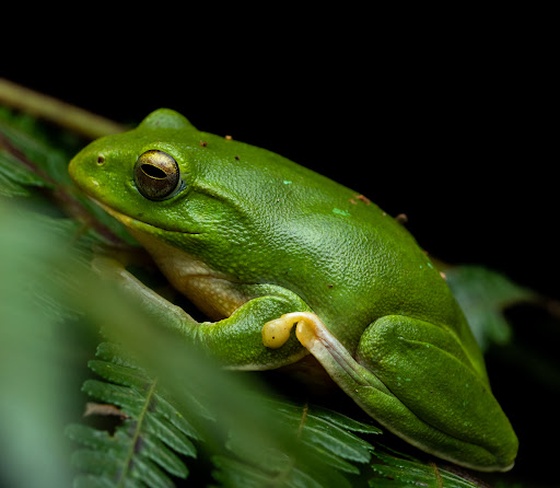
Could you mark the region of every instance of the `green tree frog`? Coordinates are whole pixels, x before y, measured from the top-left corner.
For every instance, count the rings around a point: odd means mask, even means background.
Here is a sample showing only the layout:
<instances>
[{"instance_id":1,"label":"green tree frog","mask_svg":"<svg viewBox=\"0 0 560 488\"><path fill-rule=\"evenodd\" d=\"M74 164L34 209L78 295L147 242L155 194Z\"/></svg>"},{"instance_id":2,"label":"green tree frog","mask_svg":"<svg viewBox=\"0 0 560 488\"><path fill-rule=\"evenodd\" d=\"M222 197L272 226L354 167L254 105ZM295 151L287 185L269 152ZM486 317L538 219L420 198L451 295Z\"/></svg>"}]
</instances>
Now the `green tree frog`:
<instances>
[{"instance_id":1,"label":"green tree frog","mask_svg":"<svg viewBox=\"0 0 560 488\"><path fill-rule=\"evenodd\" d=\"M228 367L244 370L265 370L292 364L311 354L325 371L364 411L396 435L428 453L469 468L486 471L511 469L519 446L512 426L492 393L480 349L444 278L402 224L360 194L272 152L224 137L198 131L186 118L171 109L159 109L150 114L133 130L95 140L74 157L69 166L70 176L84 192L124 225L149 253L168 280L209 318L207 322L195 322L192 317L139 282L135 285L152 308ZM133 275L123 274L132 283Z\"/></svg>"}]
</instances>

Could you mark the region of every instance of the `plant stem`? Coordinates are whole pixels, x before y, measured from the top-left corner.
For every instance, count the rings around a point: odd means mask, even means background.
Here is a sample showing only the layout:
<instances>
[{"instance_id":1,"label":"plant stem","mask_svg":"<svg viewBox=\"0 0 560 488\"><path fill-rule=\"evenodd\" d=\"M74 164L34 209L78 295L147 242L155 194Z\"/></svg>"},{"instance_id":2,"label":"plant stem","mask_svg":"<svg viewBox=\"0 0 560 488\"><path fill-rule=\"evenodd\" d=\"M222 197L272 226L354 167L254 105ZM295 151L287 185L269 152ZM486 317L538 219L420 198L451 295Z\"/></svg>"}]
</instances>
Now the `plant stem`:
<instances>
[{"instance_id":1,"label":"plant stem","mask_svg":"<svg viewBox=\"0 0 560 488\"><path fill-rule=\"evenodd\" d=\"M93 139L110 134L124 131L126 127L110 120L54 98L34 91L0 77L0 103L12 108L17 109L61 126L88 138Z\"/></svg>"}]
</instances>

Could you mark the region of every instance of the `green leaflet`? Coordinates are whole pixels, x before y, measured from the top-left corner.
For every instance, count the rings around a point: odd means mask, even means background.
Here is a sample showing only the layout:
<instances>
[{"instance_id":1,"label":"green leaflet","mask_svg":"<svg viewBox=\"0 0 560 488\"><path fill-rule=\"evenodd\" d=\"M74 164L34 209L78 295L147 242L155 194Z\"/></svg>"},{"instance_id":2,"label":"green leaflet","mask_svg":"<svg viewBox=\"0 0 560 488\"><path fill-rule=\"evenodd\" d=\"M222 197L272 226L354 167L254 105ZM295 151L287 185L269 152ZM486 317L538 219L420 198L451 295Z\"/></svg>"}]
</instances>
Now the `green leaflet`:
<instances>
[{"instance_id":1,"label":"green leaflet","mask_svg":"<svg viewBox=\"0 0 560 488\"><path fill-rule=\"evenodd\" d=\"M0 195L9 196L30 196L33 187L45 187L53 189L58 185L67 185L71 182L65 168L72 152L66 152L48 142L44 129L31 118L13 115L4 110L0 110Z\"/></svg>"},{"instance_id":2,"label":"green leaflet","mask_svg":"<svg viewBox=\"0 0 560 488\"><path fill-rule=\"evenodd\" d=\"M372 467L375 475L370 481L369 486L372 488L392 488L406 486L432 488L476 488L481 486L478 482L469 480L447 470L439 468L432 464L428 464L420 463L412 458L406 459L404 455L391 453L381 449L375 451L374 455L379 462L372 463Z\"/></svg>"},{"instance_id":3,"label":"green leaflet","mask_svg":"<svg viewBox=\"0 0 560 488\"><path fill-rule=\"evenodd\" d=\"M270 401L271 412L282 415L283 421L295 428L300 428L299 436L301 441L308 446L315 446L323 449L323 455L362 463L370 461L371 444L354 434L353 432L376 434L383 433L380 429L371 425L356 421L335 412L324 409L307 408L302 413L302 408L288 403L274 402ZM352 466L349 472L356 472L356 468Z\"/></svg>"},{"instance_id":4,"label":"green leaflet","mask_svg":"<svg viewBox=\"0 0 560 488\"><path fill-rule=\"evenodd\" d=\"M285 460L285 470L267 471L257 469L253 466L232 458L221 456L215 456L213 460L218 470L214 472L214 478L220 482L220 486L229 487L252 487L256 488L267 487L306 488L319 488L329 486L340 488L352 487L346 479L336 475L329 478L324 476L319 472L314 473L314 476L300 469L289 460ZM277 460L274 461L277 467Z\"/></svg>"},{"instance_id":5,"label":"green leaflet","mask_svg":"<svg viewBox=\"0 0 560 488\"><path fill-rule=\"evenodd\" d=\"M0 196L12 197L15 196L29 196L31 193L27 187L45 187L50 185L47 182L34 173L31 169L25 168L17 158L13 154L6 151L0 151Z\"/></svg>"},{"instance_id":6,"label":"green leaflet","mask_svg":"<svg viewBox=\"0 0 560 488\"><path fill-rule=\"evenodd\" d=\"M447 280L457 300L466 314L468 321L479 344L484 351L491 343L502 344L509 343L511 336L511 327L504 315L504 310L509 306L521 303L535 302L538 298L534 292L518 285L499 273L482 266L464 265L447 268L445 272Z\"/></svg>"}]
</instances>

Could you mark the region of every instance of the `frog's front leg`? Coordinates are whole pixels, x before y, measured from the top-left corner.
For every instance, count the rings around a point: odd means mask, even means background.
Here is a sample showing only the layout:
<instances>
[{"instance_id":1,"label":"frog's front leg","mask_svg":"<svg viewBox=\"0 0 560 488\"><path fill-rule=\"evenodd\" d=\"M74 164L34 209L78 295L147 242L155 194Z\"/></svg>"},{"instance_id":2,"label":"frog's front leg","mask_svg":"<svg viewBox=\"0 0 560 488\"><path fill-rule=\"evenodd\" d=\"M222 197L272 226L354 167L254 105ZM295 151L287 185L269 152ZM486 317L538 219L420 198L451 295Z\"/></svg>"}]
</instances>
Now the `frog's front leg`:
<instances>
[{"instance_id":1,"label":"frog's front leg","mask_svg":"<svg viewBox=\"0 0 560 488\"><path fill-rule=\"evenodd\" d=\"M365 330L354 356L339 342L314 313L289 313L263 327L263 341L271 347L280 347L270 339L296 324L296 337L323 366L340 387L370 415L391 431L422 450L459 464L479 470L508 470L511 466L517 450L517 440L509 422L491 392L484 374L471 364L467 354L454 334L442 327L404 316L389 316L378 319Z\"/></svg>"},{"instance_id":2,"label":"frog's front leg","mask_svg":"<svg viewBox=\"0 0 560 488\"><path fill-rule=\"evenodd\" d=\"M254 292L261 295L251 299L239 307L227 318L214 322L198 322L181 308L173 304L144 284L116 260L104 257L96 257L93 262L93 267L98 273L111 280L118 283L119 287L138 300L144 314L156 318L158 322L192 340L195 346L203 349L219 360L226 367L233 369L260 370L276 368L297 361L309 353L294 336L284 338L286 343L281 354L265 346L262 340L262 329L264 324L294 310L308 310L306 304L296 295L279 287L264 285L255 285Z\"/></svg>"}]
</instances>

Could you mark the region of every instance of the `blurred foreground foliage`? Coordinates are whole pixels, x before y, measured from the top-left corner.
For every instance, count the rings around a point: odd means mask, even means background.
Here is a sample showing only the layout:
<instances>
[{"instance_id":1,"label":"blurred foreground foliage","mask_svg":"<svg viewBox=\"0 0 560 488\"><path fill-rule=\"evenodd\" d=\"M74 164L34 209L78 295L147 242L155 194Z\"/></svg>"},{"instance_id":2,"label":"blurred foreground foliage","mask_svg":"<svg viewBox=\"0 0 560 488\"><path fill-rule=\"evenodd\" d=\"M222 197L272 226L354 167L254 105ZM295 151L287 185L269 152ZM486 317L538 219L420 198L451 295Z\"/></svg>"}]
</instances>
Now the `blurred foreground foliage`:
<instances>
[{"instance_id":1,"label":"blurred foreground foliage","mask_svg":"<svg viewBox=\"0 0 560 488\"><path fill-rule=\"evenodd\" d=\"M495 392L519 434L522 449L516 466L509 474L475 474L430 458L385 433L342 395L321 395L272 373L227 373L183 339L141 313L131 298L91 271L89 264L96 249L103 248L133 258L137 268L159 288L166 284L123 228L80 194L69 179L66 169L71 157L88 139L67 128L40 120L24 112L0 107L0 439L3 455L0 461L1 486L131 486L167 487L180 486L372 486L472 487L477 486L553 486L555 456L538 440L558 433L557 420L545 406L557 392L560 368L551 344L558 343L558 321L553 302L482 266L453 266L443 269L486 354ZM535 399L524 408L527 394Z\"/></svg>"}]
</instances>

